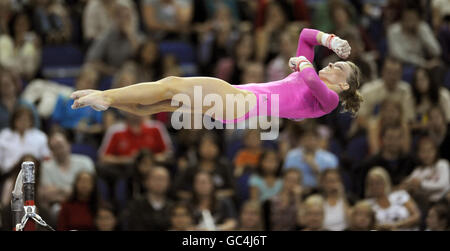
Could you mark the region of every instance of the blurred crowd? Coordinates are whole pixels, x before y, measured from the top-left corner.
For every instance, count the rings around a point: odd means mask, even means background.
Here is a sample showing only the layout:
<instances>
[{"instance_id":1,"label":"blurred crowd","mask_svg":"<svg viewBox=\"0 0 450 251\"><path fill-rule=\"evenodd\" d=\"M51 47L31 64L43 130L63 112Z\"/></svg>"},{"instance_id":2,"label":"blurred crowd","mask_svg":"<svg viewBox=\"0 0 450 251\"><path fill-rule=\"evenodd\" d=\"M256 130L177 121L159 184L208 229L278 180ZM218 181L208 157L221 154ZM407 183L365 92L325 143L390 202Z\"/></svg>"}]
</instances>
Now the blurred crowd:
<instances>
[{"instance_id":1,"label":"blurred crowd","mask_svg":"<svg viewBox=\"0 0 450 251\"><path fill-rule=\"evenodd\" d=\"M0 212L0 229L13 229L10 206L11 192L23 161L34 161L36 165L36 197L38 213L57 230L327 230L335 231L380 230L449 230L450 214L450 0L444 0L88 0L0 0ZM332 33L348 41L353 50L350 58L362 71L362 94L364 101L356 118L337 110L321 118L299 121L281 120L279 139L262 142L259 129L213 130L174 130L170 124L170 113L162 113L147 117L139 117L113 109L98 112L88 107L72 111L70 93L78 89L105 89L158 80L168 76L211 76L223 79L232 84L260 83L282 79L291 72L287 61L295 54L300 31L306 27ZM339 59L330 50L316 47L314 65L319 69Z\"/></svg>"}]
</instances>

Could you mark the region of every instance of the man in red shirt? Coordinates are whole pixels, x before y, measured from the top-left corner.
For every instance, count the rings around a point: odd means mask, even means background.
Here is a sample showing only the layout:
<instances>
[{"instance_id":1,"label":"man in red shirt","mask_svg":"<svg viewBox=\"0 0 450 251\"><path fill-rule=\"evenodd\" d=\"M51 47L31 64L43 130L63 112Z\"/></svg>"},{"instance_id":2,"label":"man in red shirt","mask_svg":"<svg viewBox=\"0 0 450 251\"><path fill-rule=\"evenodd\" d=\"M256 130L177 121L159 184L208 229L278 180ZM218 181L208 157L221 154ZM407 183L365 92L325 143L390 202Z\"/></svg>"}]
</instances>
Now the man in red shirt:
<instances>
[{"instance_id":1,"label":"man in red shirt","mask_svg":"<svg viewBox=\"0 0 450 251\"><path fill-rule=\"evenodd\" d=\"M158 121L149 120L144 117L137 116L127 113L125 123L119 123L112 126L106 133L99 151L100 162L103 164L132 164L136 156L140 150L147 149L154 153L157 161L166 161L171 154L172 150L170 138L163 124Z\"/></svg>"}]
</instances>

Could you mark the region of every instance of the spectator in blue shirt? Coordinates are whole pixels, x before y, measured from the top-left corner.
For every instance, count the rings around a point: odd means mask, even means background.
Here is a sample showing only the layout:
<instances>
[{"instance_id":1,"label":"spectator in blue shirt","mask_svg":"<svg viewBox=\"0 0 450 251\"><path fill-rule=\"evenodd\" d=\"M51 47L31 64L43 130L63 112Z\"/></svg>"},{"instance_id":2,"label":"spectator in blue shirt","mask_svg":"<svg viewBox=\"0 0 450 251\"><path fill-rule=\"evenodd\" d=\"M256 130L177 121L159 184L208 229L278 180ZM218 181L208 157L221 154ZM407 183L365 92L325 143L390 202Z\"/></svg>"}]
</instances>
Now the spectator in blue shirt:
<instances>
[{"instance_id":1,"label":"spectator in blue shirt","mask_svg":"<svg viewBox=\"0 0 450 251\"><path fill-rule=\"evenodd\" d=\"M337 168L339 163L338 158L332 153L319 148L319 136L315 126L314 128L310 128L304 131L300 137L299 147L295 148L288 152L284 164L284 169L291 168L299 168L303 174L303 183L306 188L316 188L318 185L318 178L321 172L330 168Z\"/></svg>"}]
</instances>

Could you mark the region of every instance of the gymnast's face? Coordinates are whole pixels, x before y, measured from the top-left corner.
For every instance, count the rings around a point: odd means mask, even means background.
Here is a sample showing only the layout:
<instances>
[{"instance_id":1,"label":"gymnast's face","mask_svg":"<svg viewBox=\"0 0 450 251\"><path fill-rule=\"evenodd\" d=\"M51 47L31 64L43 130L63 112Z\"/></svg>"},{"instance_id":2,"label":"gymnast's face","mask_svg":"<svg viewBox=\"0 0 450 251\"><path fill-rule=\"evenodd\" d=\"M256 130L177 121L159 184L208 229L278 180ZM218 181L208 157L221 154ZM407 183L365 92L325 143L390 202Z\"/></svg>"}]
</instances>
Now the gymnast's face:
<instances>
[{"instance_id":1,"label":"gymnast's face","mask_svg":"<svg viewBox=\"0 0 450 251\"><path fill-rule=\"evenodd\" d=\"M327 84L328 88L338 93L340 93L350 88L346 80L353 74L351 66L345 61L339 61L334 63L331 63L326 67L319 71L319 78Z\"/></svg>"}]
</instances>

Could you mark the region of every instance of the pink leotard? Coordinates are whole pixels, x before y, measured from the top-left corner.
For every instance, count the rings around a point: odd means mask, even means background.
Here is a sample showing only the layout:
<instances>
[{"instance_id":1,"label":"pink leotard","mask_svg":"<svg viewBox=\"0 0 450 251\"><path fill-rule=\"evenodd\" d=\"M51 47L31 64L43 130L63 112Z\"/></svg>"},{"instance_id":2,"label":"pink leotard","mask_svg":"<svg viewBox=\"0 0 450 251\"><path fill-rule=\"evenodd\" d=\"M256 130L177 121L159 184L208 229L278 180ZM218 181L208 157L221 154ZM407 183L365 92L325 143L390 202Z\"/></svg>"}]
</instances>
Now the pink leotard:
<instances>
[{"instance_id":1,"label":"pink leotard","mask_svg":"<svg viewBox=\"0 0 450 251\"><path fill-rule=\"evenodd\" d=\"M301 72L293 72L285 78L281 80L264 83L253 83L241 85L232 85L237 88L250 91L256 95L257 99L257 104L245 115L239 118L232 120L218 120L224 123L233 123L245 120L252 116L275 116L271 110L272 94L278 94L279 100L279 112L278 117L296 120L307 118L317 118L329 113L337 107L339 102L339 97L337 93L329 89L320 79L314 68L304 68ZM312 63L314 59L314 46L319 44L316 38L319 31L305 28L300 34L296 56L304 56ZM266 113L260 106L260 99L262 99L262 105L267 106Z\"/></svg>"}]
</instances>

